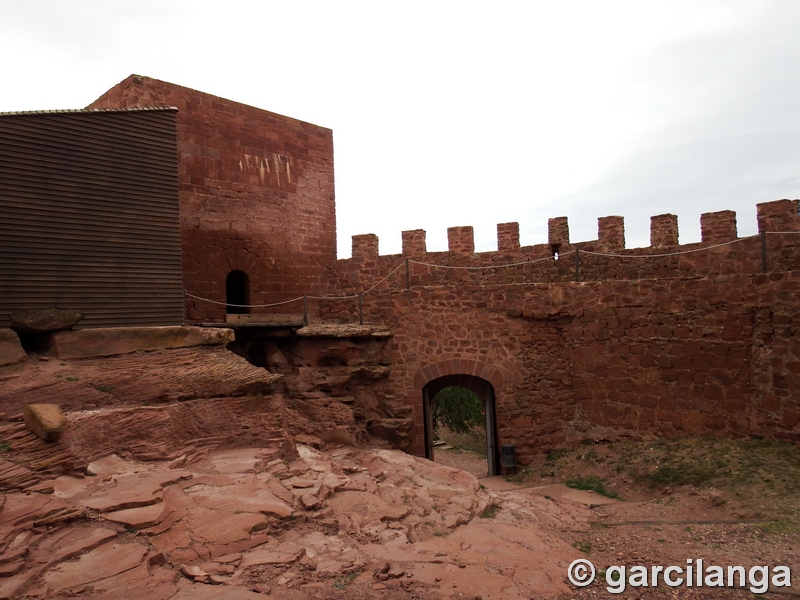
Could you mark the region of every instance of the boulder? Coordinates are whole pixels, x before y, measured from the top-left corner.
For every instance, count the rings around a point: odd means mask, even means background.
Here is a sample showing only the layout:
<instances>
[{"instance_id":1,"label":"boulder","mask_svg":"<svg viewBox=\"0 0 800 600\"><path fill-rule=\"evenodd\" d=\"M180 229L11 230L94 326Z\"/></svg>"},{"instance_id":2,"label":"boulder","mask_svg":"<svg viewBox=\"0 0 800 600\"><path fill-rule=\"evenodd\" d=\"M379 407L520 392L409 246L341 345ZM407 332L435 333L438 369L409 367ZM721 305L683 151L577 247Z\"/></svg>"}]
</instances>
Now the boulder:
<instances>
[{"instance_id":1,"label":"boulder","mask_svg":"<svg viewBox=\"0 0 800 600\"><path fill-rule=\"evenodd\" d=\"M54 442L60 440L66 425L66 418L59 406L52 404L31 404L26 406L23 412L23 416L24 422L28 429L46 442Z\"/></svg>"},{"instance_id":2,"label":"boulder","mask_svg":"<svg viewBox=\"0 0 800 600\"><path fill-rule=\"evenodd\" d=\"M21 345L18 335L13 331L9 329L0 329L0 366L11 364L18 362L25 358L26 354Z\"/></svg>"},{"instance_id":3,"label":"boulder","mask_svg":"<svg viewBox=\"0 0 800 600\"><path fill-rule=\"evenodd\" d=\"M75 325L85 317L82 313L69 309L48 308L44 309L28 310L14 313L10 315L10 327L19 333L28 333L32 334L53 332L71 329Z\"/></svg>"}]
</instances>

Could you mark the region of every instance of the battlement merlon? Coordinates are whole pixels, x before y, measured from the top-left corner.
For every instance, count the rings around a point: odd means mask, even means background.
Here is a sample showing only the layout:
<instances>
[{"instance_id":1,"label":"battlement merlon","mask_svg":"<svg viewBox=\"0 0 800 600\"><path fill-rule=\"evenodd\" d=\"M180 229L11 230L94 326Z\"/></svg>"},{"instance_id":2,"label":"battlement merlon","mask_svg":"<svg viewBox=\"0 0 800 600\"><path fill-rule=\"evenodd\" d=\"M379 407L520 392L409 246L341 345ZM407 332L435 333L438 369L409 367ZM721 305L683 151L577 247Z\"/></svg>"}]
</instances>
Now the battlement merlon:
<instances>
[{"instance_id":1,"label":"battlement merlon","mask_svg":"<svg viewBox=\"0 0 800 600\"><path fill-rule=\"evenodd\" d=\"M650 244L651 248L664 248L678 245L678 220L677 215L671 214L664 214L651 217Z\"/></svg>"},{"instance_id":2,"label":"battlement merlon","mask_svg":"<svg viewBox=\"0 0 800 600\"><path fill-rule=\"evenodd\" d=\"M474 234L472 226L460 226L456 227L451 227L447 229L448 237L448 251L458 254L469 255L474 253Z\"/></svg>"},{"instance_id":3,"label":"battlement merlon","mask_svg":"<svg viewBox=\"0 0 800 600\"><path fill-rule=\"evenodd\" d=\"M794 231L800 231L800 200L792 200L784 199L775 201L757 204L757 214L758 228L759 232Z\"/></svg>"},{"instance_id":4,"label":"battlement merlon","mask_svg":"<svg viewBox=\"0 0 800 600\"><path fill-rule=\"evenodd\" d=\"M758 232L777 232L800 231L800 200L784 199L757 204ZM736 212L728 210L700 214L702 243L718 244L732 241L738 238ZM600 251L612 253L625 249L624 216L607 216L598 218L598 230L597 247ZM664 214L651 217L650 241L652 249L662 249L677 246L679 237L678 220L675 214ZM471 226L448 227L448 250L456 254L466 255L474 253L474 232ZM570 244L568 217L557 217L548 220L548 243L554 251L563 251ZM409 258L421 258L427 253L425 229L402 231L402 256ZM513 222L497 224L497 247L499 252L514 252L520 249L519 223ZM352 254L353 258L378 256L378 237L373 234L352 235Z\"/></svg>"},{"instance_id":5,"label":"battlement merlon","mask_svg":"<svg viewBox=\"0 0 800 600\"><path fill-rule=\"evenodd\" d=\"M498 251L503 252L512 252L520 249L520 242L519 225L516 221L509 223L497 224L497 237Z\"/></svg>"},{"instance_id":6,"label":"battlement merlon","mask_svg":"<svg viewBox=\"0 0 800 600\"><path fill-rule=\"evenodd\" d=\"M701 240L705 243L723 243L735 240L738 236L736 215L735 211L718 211L720 212L705 213L701 215Z\"/></svg>"}]
</instances>

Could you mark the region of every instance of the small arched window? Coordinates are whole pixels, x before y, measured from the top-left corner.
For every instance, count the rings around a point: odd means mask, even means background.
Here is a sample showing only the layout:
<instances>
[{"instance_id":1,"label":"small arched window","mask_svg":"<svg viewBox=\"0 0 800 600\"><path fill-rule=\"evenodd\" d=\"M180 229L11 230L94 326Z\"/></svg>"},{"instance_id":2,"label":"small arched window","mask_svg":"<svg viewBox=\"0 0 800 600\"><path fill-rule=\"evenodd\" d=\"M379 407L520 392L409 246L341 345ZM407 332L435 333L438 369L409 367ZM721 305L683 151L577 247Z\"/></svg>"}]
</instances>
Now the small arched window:
<instances>
[{"instance_id":1,"label":"small arched window","mask_svg":"<svg viewBox=\"0 0 800 600\"><path fill-rule=\"evenodd\" d=\"M250 309L245 306L249 304L249 280L247 274L240 270L233 270L227 275L226 282L226 312L229 314L248 314Z\"/></svg>"}]
</instances>

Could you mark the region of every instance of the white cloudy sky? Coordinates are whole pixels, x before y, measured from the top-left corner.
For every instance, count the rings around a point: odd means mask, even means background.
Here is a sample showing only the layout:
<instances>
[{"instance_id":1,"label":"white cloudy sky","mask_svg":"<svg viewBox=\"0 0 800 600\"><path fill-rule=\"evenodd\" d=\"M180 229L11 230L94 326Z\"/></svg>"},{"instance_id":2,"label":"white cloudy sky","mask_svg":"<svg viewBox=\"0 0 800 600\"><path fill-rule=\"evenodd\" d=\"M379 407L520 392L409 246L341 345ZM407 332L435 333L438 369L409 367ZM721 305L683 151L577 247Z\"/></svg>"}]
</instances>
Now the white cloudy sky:
<instances>
[{"instance_id":1,"label":"white cloudy sky","mask_svg":"<svg viewBox=\"0 0 800 600\"><path fill-rule=\"evenodd\" d=\"M474 225L478 251L496 249L496 222L519 221L523 244L545 243L548 217L569 216L572 241L595 239L597 216L625 215L628 247L648 245L650 215L678 213L682 244L699 240L699 213L730 209L738 212L740 236L755 234L755 203L800 195L800 0L531 0L524 2L419 1L387 2L324 1L88 0L0 0L0 111L81 108L132 73L155 77L334 129L339 255L349 256L351 234L378 233L382 254L400 252L400 230L426 228L429 250L445 250L447 226Z\"/></svg>"}]
</instances>

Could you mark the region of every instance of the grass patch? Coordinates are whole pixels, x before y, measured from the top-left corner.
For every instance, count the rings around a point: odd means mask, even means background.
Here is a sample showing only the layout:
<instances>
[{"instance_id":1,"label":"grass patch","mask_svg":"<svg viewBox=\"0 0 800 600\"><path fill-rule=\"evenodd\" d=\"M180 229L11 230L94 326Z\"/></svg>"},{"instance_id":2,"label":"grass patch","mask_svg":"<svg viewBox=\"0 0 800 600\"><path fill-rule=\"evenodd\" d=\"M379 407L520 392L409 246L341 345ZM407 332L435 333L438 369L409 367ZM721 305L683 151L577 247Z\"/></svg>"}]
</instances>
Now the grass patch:
<instances>
[{"instance_id":1,"label":"grass patch","mask_svg":"<svg viewBox=\"0 0 800 600\"><path fill-rule=\"evenodd\" d=\"M666 505L676 502L680 496L673 493L681 489L701 491L700 496L709 508L725 508L742 519L768 518L778 520L760 529L766 534L800 535L800 448L800 444L759 438L737 439L698 436L685 438L617 441L575 445L570 448L560 448L536 457L516 474L505 477L508 481L520 484L536 483L542 484L562 482L572 488L589 490L614 498L635 499L645 497L656 498L658 503Z\"/></svg>"},{"instance_id":2,"label":"grass patch","mask_svg":"<svg viewBox=\"0 0 800 600\"><path fill-rule=\"evenodd\" d=\"M546 454L546 461L550 463L554 463L558 462L562 458L567 456L573 451L569 449L555 449Z\"/></svg>"},{"instance_id":3,"label":"grass patch","mask_svg":"<svg viewBox=\"0 0 800 600\"><path fill-rule=\"evenodd\" d=\"M768 534L786 535L800 533L800 523L788 518L783 518L772 521L756 525L756 528L763 533Z\"/></svg>"},{"instance_id":4,"label":"grass patch","mask_svg":"<svg viewBox=\"0 0 800 600\"><path fill-rule=\"evenodd\" d=\"M112 392L115 388L112 386L103 384L101 385L95 386L95 390L96 389L101 392L108 393Z\"/></svg>"},{"instance_id":5,"label":"grass patch","mask_svg":"<svg viewBox=\"0 0 800 600\"><path fill-rule=\"evenodd\" d=\"M5 453L11 450L11 444L8 442L3 442L1 443L0 444L0 453Z\"/></svg>"},{"instance_id":6,"label":"grass patch","mask_svg":"<svg viewBox=\"0 0 800 600\"><path fill-rule=\"evenodd\" d=\"M577 541L572 544L572 546L581 552L587 555L591 553L592 547L591 542Z\"/></svg>"},{"instance_id":7,"label":"grass patch","mask_svg":"<svg viewBox=\"0 0 800 600\"><path fill-rule=\"evenodd\" d=\"M501 511L501 506L494 503L492 503L478 516L481 518L493 518Z\"/></svg>"},{"instance_id":8,"label":"grass patch","mask_svg":"<svg viewBox=\"0 0 800 600\"><path fill-rule=\"evenodd\" d=\"M587 476L570 478L565 481L565 486L575 489L582 490L593 491L603 496L616 499L621 497L615 492L606 488L606 481L598 476L592 475Z\"/></svg>"},{"instance_id":9,"label":"grass patch","mask_svg":"<svg viewBox=\"0 0 800 600\"><path fill-rule=\"evenodd\" d=\"M533 475L531 471L528 467L524 467L517 470L516 472L505 477L506 481L513 483L522 484L531 479Z\"/></svg>"},{"instance_id":10,"label":"grass patch","mask_svg":"<svg viewBox=\"0 0 800 600\"><path fill-rule=\"evenodd\" d=\"M676 486L689 485L700 487L712 481L717 476L717 471L713 465L679 460L674 463L669 463L661 465L656 465L653 471L637 474L637 477L642 481L654 487L661 486Z\"/></svg>"},{"instance_id":11,"label":"grass patch","mask_svg":"<svg viewBox=\"0 0 800 600\"><path fill-rule=\"evenodd\" d=\"M340 577L332 584L335 589L340 590L344 589L347 585L351 583L358 577L359 573L356 572Z\"/></svg>"},{"instance_id":12,"label":"grass patch","mask_svg":"<svg viewBox=\"0 0 800 600\"><path fill-rule=\"evenodd\" d=\"M78 377L70 376L66 376L64 379L67 381L79 381L79 379Z\"/></svg>"}]
</instances>

